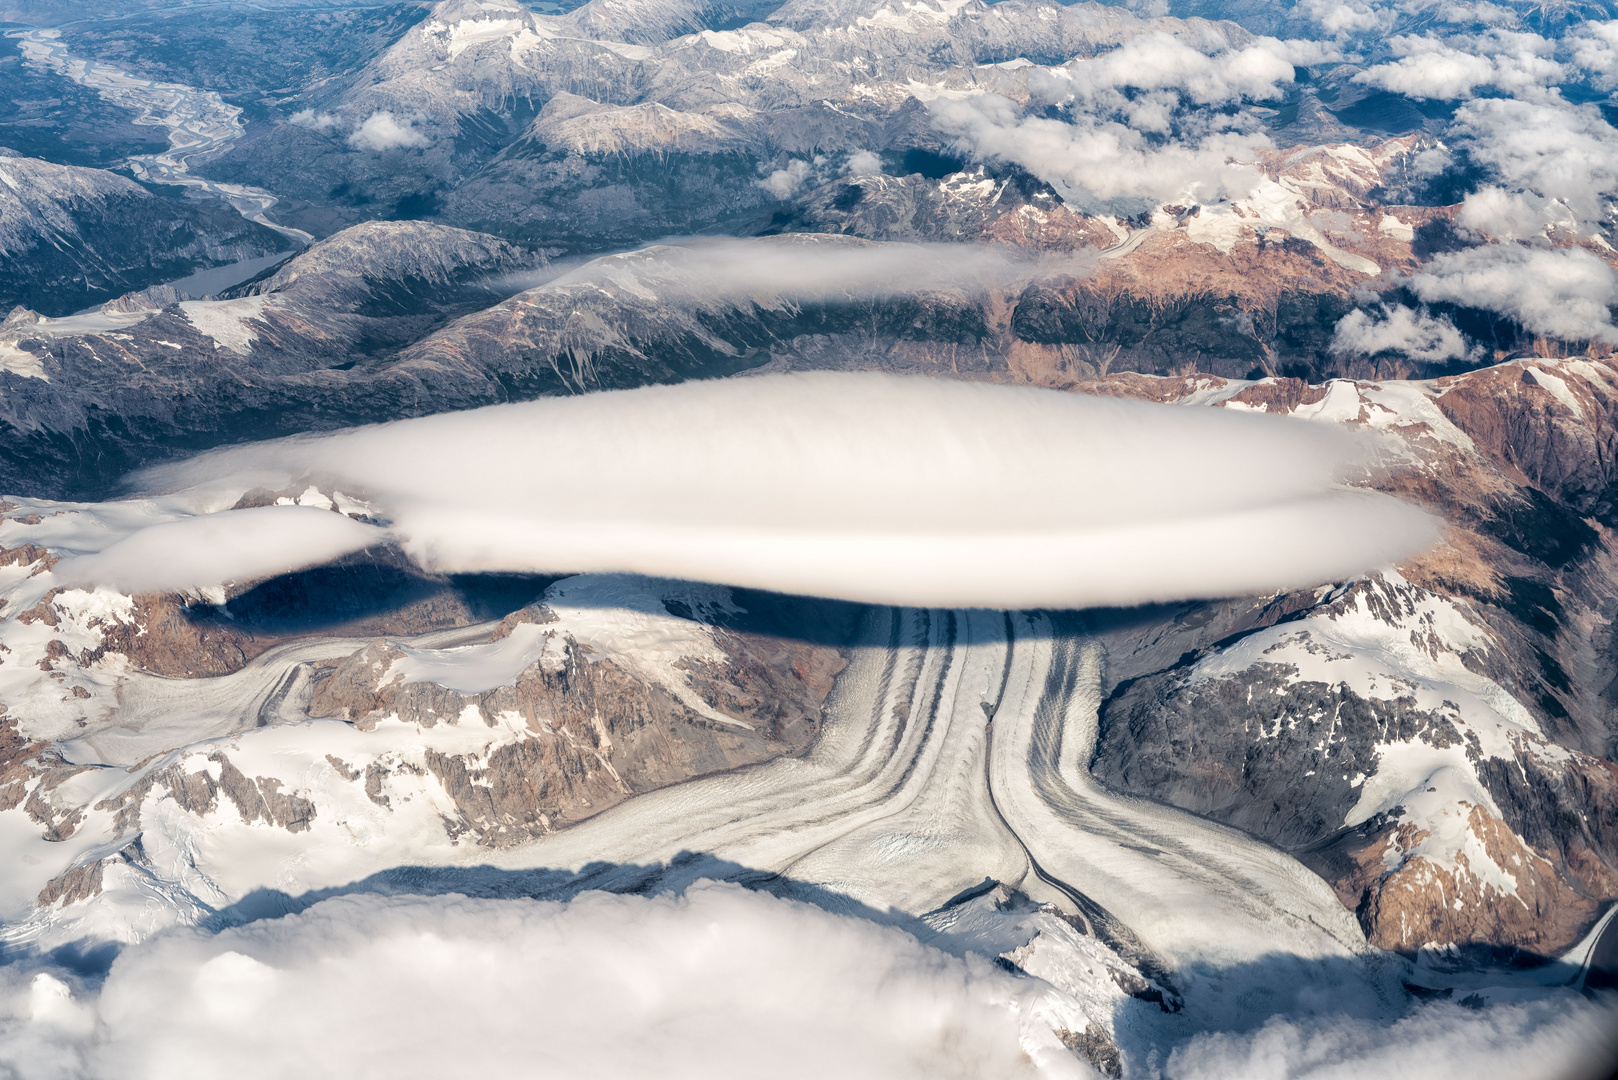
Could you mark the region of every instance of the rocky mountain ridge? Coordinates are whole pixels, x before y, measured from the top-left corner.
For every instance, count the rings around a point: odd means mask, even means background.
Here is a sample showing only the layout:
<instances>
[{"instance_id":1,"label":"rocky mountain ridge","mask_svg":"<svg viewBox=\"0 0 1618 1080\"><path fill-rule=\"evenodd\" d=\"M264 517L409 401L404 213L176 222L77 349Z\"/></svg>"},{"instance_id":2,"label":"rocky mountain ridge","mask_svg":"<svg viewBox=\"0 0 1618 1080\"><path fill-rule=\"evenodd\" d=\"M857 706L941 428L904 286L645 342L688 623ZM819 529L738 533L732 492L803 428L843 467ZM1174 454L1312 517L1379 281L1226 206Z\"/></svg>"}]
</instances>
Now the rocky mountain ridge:
<instances>
[{"instance_id":1,"label":"rocky mountain ridge","mask_svg":"<svg viewBox=\"0 0 1618 1080\"><path fill-rule=\"evenodd\" d=\"M165 198L116 173L9 155L0 150L0 308L27 307L60 317L136 289L186 276L201 269L267 256L286 249L286 239L214 202Z\"/></svg>"},{"instance_id":2,"label":"rocky mountain ridge","mask_svg":"<svg viewBox=\"0 0 1618 1080\"><path fill-rule=\"evenodd\" d=\"M1385 432L1383 463L1372 483L1440 509L1450 526L1445 545L1408 565L1312 594L1267 598L1259 624L1243 609L1129 630L1109 653L1111 688L1093 768L1108 784L1231 823L1291 851L1334 885L1373 943L1396 951L1449 950L1459 957L1553 955L1579 938L1618 891L1613 706L1604 691L1615 600L1603 449L1618 382L1610 363L1541 360L1517 361L1426 383L1255 383L1118 376L1085 389L1174 402L1253 408Z\"/></svg>"}]
</instances>

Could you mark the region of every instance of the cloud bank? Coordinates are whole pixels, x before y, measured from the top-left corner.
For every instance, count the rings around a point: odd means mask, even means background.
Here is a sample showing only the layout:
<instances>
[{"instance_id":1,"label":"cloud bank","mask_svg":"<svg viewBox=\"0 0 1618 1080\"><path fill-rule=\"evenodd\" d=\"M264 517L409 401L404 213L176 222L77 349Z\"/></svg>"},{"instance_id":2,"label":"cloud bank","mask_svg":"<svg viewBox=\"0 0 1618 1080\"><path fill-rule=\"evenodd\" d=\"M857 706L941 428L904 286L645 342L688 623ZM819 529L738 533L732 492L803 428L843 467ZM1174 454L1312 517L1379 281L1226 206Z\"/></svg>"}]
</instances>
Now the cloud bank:
<instances>
[{"instance_id":1,"label":"cloud bank","mask_svg":"<svg viewBox=\"0 0 1618 1080\"><path fill-rule=\"evenodd\" d=\"M1257 592L1339 578L1411 553L1437 540L1435 519L1388 496L1338 486L1340 477L1366 474L1365 447L1343 429L1283 419L993 385L890 375L817 373L700 382L505 405L233 450L148 474L153 483L206 486L221 500L246 487L307 476L371 501L410 556L435 571L629 572L879 603L1001 607L1081 607ZM165 573L182 573L192 559L182 544L151 555Z\"/></svg>"},{"instance_id":2,"label":"cloud bank","mask_svg":"<svg viewBox=\"0 0 1618 1080\"><path fill-rule=\"evenodd\" d=\"M1535 34L1496 29L1478 35L1400 35L1388 41L1396 60L1373 66L1355 77L1355 81L1415 98L1448 100L1468 97L1479 88L1492 87L1510 93L1527 93L1561 83L1567 72L1554 58L1555 43Z\"/></svg>"},{"instance_id":3,"label":"cloud bank","mask_svg":"<svg viewBox=\"0 0 1618 1080\"><path fill-rule=\"evenodd\" d=\"M936 291L1025 288L1032 280L1053 277L1084 278L1098 261L1094 251L1041 252L1008 245L870 242L839 236L793 235L767 238L700 239L648 247L622 255L598 259L558 275L549 267L530 275L511 275L501 280L508 287L545 284L620 288L642 298L676 296L729 302L738 298L816 300L889 297Z\"/></svg>"},{"instance_id":4,"label":"cloud bank","mask_svg":"<svg viewBox=\"0 0 1618 1080\"><path fill-rule=\"evenodd\" d=\"M1474 161L1489 168L1496 182L1490 187L1531 196L1546 224L1564 220L1592 232L1607 216L1608 193L1618 190L1618 133L1592 105L1572 105L1555 97L1531 101L1494 98L1468 102L1458 110L1448 135L1466 148ZM1504 239L1507 234L1490 227L1484 218L1465 222ZM1467 198L1469 209L1479 195Z\"/></svg>"},{"instance_id":5,"label":"cloud bank","mask_svg":"<svg viewBox=\"0 0 1618 1080\"><path fill-rule=\"evenodd\" d=\"M1594 1002L1565 991L1551 998L1472 1010L1447 1003L1431 1004L1390 1025L1348 1018L1322 1019L1310 1024L1275 1019L1254 1034L1205 1034L1173 1052L1163 1073L1170 1080L1368 1080L1381 1077L1420 1077L1424 1080L1476 1080L1489 1077L1554 1077L1558 1080L1600 1080L1618 1055L1618 1007L1611 995Z\"/></svg>"},{"instance_id":6,"label":"cloud bank","mask_svg":"<svg viewBox=\"0 0 1618 1080\"><path fill-rule=\"evenodd\" d=\"M706 1078L753 1075L786 1078L1079 1078L1089 1075L1036 1018L1024 1019L1044 985L1007 975L982 958L963 962L891 929L726 885L699 883L680 895L652 899L588 892L570 903L356 895L325 901L301 913L221 932L175 931L123 952L98 996L75 1001L50 974L13 990L13 1023L0 1057L31 1077L380 1077L519 1076L617 1078Z\"/></svg>"}]
</instances>

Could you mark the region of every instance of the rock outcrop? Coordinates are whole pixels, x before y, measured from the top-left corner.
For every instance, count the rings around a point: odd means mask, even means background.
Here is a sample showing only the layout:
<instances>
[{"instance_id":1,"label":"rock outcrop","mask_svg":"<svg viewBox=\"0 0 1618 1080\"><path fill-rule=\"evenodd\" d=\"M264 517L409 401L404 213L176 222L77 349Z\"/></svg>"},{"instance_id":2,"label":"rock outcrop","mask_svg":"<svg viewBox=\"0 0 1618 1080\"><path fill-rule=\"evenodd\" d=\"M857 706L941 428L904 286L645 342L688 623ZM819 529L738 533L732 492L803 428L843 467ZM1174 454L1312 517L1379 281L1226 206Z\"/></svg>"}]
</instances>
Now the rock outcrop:
<instances>
[{"instance_id":1,"label":"rock outcrop","mask_svg":"<svg viewBox=\"0 0 1618 1080\"><path fill-rule=\"evenodd\" d=\"M1618 769L1612 762L1618 714L1605 692L1618 664L1603 648L1618 600L1606 504L1607 443L1617 403L1608 362L1539 360L1514 362L1427 383L1232 382L1120 375L1085 388L1173 402L1195 392L1213 404L1349 423L1384 433L1382 459L1371 484L1424 502L1450 523L1445 545L1411 563L1352 583L1270 600L1256 624L1250 604L1177 615L1157 641L1133 633L1114 638L1112 685L1093 768L1108 784L1220 819L1291 851L1331 882L1376 945L1400 951L1454 947L1469 955L1552 956L1578 939L1618 891Z\"/></svg>"}]
</instances>

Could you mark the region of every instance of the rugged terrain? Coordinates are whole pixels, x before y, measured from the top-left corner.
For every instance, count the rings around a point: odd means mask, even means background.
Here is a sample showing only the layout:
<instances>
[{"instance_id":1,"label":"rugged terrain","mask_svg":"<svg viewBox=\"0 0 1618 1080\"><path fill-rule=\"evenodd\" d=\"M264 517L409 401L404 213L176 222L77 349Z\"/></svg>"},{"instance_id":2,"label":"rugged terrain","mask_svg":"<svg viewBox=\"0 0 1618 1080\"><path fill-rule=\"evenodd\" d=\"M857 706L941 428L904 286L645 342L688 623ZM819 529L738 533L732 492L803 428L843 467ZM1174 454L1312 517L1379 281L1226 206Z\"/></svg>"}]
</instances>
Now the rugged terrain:
<instances>
[{"instance_id":1,"label":"rugged terrain","mask_svg":"<svg viewBox=\"0 0 1618 1080\"><path fill-rule=\"evenodd\" d=\"M64 316L140 288L184 277L201 269L267 256L287 248L285 238L217 203L165 197L113 173L7 154L0 148L0 308L27 307L51 316Z\"/></svg>"},{"instance_id":2,"label":"rugged terrain","mask_svg":"<svg viewBox=\"0 0 1618 1080\"><path fill-rule=\"evenodd\" d=\"M1048 3L1043 0L629 0L171 7L130 0L91 17L50 0L13 0L1 62L0 231L0 657L0 824L12 873L0 886L0 958L78 957L94 983L113 953L178 927L245 927L346 894L572 899L588 889L656 896L713 877L900 929L948 954L989 956L1025 990L1036 1044L1114 1075L1185 1076L1188 1041L1353 1009L1394 1023L1422 1000L1508 1010L1550 987L1601 987L1618 884L1618 230L1618 25L1609 4ZM1443 520L1443 542L1409 559L1271 594L1076 612L894 609L617 573L430 573L431 553L397 539L314 565L176 592L78 580L63 567L151 525L234 509L296 505L349 529L392 524L373 495L318 475L178 493L144 468L239 444L592 391L811 370L893 372L1284 417L1365 434L1375 453L1347 482L1412 501ZM554 482L555 462L516 455L480 464ZM804 493L790 467L777 478L784 503Z\"/></svg>"}]
</instances>

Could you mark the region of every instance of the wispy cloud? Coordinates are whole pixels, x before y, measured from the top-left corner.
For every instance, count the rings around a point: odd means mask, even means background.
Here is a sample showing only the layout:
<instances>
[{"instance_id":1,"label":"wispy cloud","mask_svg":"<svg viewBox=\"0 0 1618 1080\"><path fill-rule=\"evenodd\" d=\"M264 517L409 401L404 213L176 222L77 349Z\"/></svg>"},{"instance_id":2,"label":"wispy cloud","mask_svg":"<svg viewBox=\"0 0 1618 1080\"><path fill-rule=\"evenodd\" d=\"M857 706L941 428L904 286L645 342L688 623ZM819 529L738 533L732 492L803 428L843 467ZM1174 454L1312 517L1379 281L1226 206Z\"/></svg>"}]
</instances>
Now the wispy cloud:
<instances>
[{"instance_id":1,"label":"wispy cloud","mask_svg":"<svg viewBox=\"0 0 1618 1080\"><path fill-rule=\"evenodd\" d=\"M557 274L556 267L502 278L504 288L598 286L621 289L637 296L673 296L721 301L820 300L878 298L941 291L1021 290L1033 281L1056 277L1081 278L1092 272L1098 260L1094 251L1044 252L1006 245L933 243L919 244L869 242L848 237L801 234L751 239L694 239L673 241L591 261Z\"/></svg>"}]
</instances>

